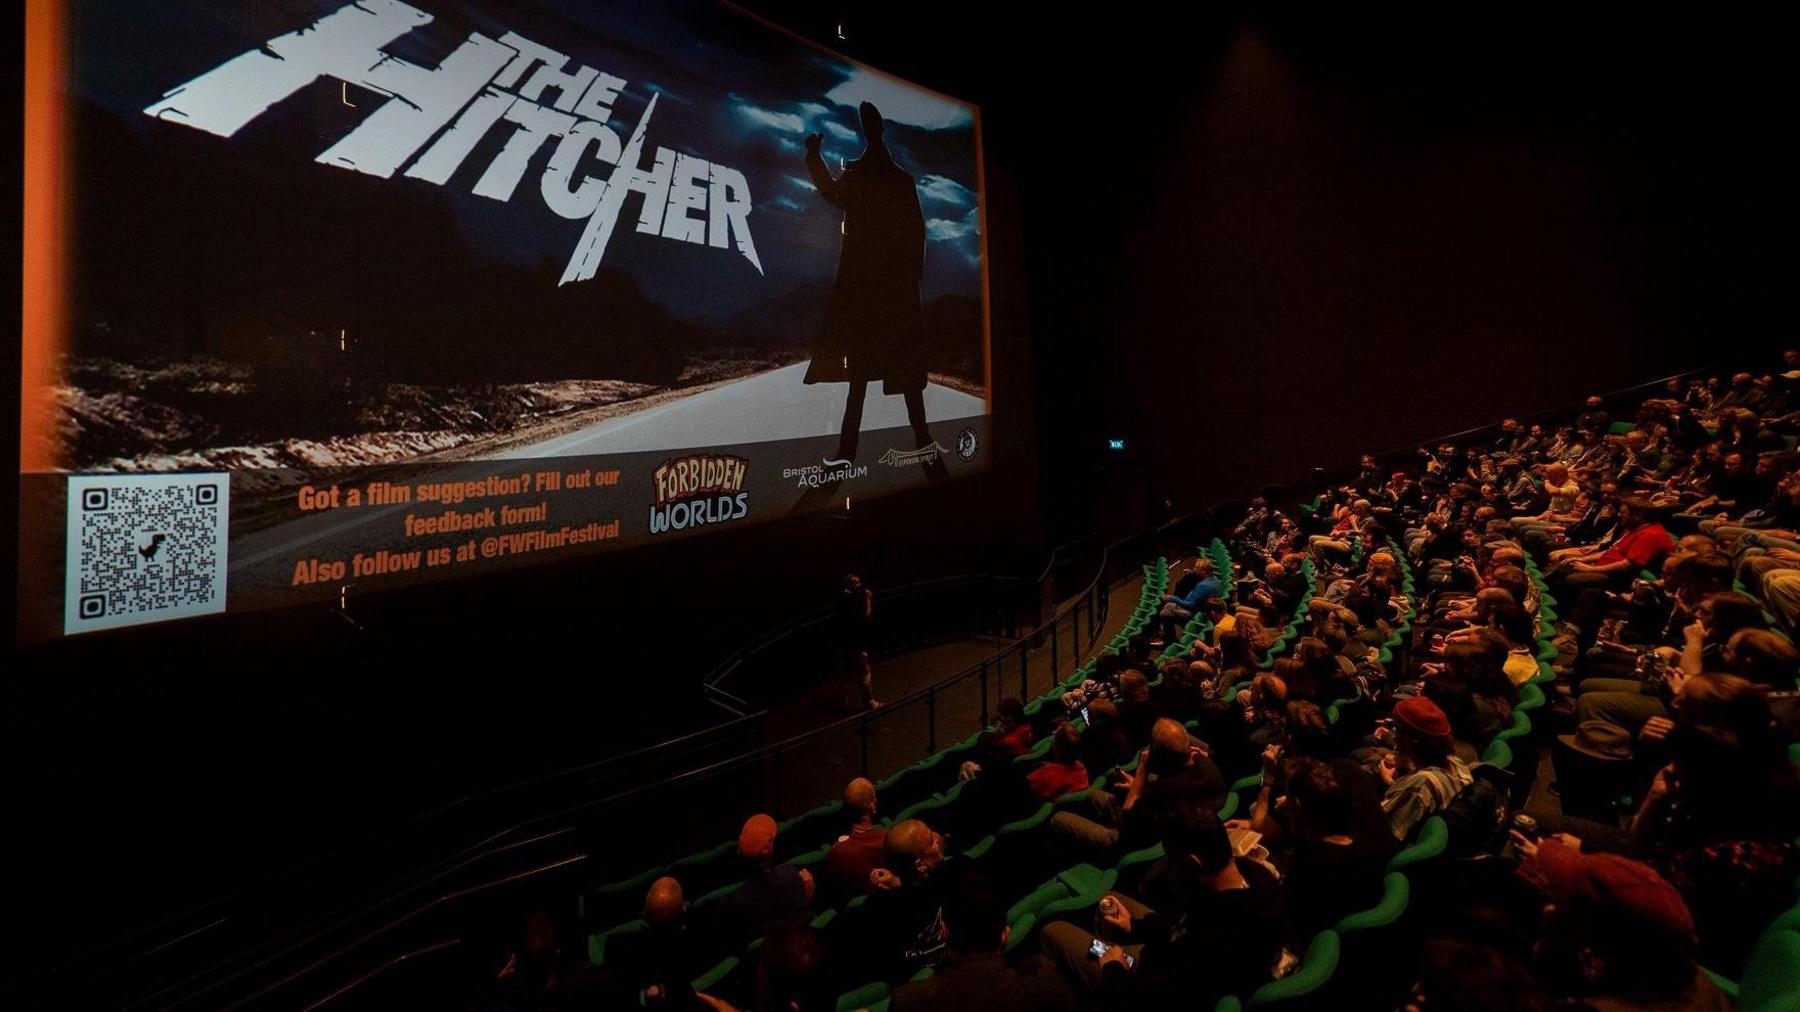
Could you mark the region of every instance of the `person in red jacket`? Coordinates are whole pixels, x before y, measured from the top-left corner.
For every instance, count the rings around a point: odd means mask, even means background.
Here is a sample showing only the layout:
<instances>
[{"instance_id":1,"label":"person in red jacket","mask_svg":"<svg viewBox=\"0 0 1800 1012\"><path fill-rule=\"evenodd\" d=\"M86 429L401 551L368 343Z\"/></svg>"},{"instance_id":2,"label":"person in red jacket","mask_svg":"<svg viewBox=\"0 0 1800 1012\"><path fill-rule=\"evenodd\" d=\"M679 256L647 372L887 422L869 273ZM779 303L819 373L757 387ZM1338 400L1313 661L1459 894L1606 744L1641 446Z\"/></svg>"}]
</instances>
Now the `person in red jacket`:
<instances>
[{"instance_id":1,"label":"person in red jacket","mask_svg":"<svg viewBox=\"0 0 1800 1012\"><path fill-rule=\"evenodd\" d=\"M1074 725L1065 723L1055 731L1050 757L1028 775L1028 783L1034 794L1042 800L1049 801L1068 793L1084 790L1089 786L1089 774L1080 759L1081 735Z\"/></svg>"},{"instance_id":2,"label":"person in red jacket","mask_svg":"<svg viewBox=\"0 0 1800 1012\"><path fill-rule=\"evenodd\" d=\"M1631 497L1620 504L1620 525L1624 532L1609 549L1588 559L1571 564L1562 579L1563 586L1572 592L1594 586L1622 590L1641 569L1659 567L1663 558L1675 547L1672 537L1658 520L1658 508L1647 500Z\"/></svg>"},{"instance_id":3,"label":"person in red jacket","mask_svg":"<svg viewBox=\"0 0 1800 1012\"><path fill-rule=\"evenodd\" d=\"M843 797L844 811L849 823L847 830L828 850L820 868L820 892L825 906L835 906L871 891L870 874L883 866L886 829L876 824L877 800L875 785L868 779L859 777L848 783Z\"/></svg>"},{"instance_id":4,"label":"person in red jacket","mask_svg":"<svg viewBox=\"0 0 1800 1012\"><path fill-rule=\"evenodd\" d=\"M998 705L998 718L995 730L998 742L1014 757L1023 755L1031 749L1033 744L1031 724L1024 715L1023 705L1018 699L1009 697L1001 699Z\"/></svg>"}]
</instances>

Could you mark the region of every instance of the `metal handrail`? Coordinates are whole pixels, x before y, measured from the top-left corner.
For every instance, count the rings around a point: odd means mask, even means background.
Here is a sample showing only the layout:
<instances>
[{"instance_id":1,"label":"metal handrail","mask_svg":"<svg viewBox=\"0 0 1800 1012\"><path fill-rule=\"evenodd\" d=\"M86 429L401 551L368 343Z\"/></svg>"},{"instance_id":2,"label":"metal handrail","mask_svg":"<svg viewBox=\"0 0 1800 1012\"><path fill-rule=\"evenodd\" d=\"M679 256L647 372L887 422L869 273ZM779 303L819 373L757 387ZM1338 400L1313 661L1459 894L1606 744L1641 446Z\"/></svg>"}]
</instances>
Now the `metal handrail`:
<instances>
[{"instance_id":1,"label":"metal handrail","mask_svg":"<svg viewBox=\"0 0 1800 1012\"><path fill-rule=\"evenodd\" d=\"M891 715L904 706L978 675L984 665L974 664L929 686L907 694L880 710L851 716L800 734L653 781L639 782L602 797L586 799L527 819L461 851L354 912L315 920L310 931L288 933L285 945L277 939L216 965L216 971L238 964L200 989L210 990L251 973L362 917L404 901L403 896L430 890L451 875L484 858L518 845L519 837L536 833L539 840L566 832L572 817L612 807L655 791L671 789L729 772L766 763L826 736ZM1054 613L1050 619L986 660L990 666L1016 654L1027 654L1064 621L1080 622L1086 609L1086 622L1076 626L1076 643L1084 650L1096 643L1108 609L1106 576L1111 552L1143 531L1103 548L1097 567L1086 588ZM355 944L339 946L300 969L283 974L283 982L292 981L345 955ZM372 940L384 934L384 928L362 934L361 941ZM441 902L444 895L428 899L419 911ZM390 920L389 924L410 919L412 912ZM188 980L196 984L207 975L204 971Z\"/></svg>"}]
</instances>

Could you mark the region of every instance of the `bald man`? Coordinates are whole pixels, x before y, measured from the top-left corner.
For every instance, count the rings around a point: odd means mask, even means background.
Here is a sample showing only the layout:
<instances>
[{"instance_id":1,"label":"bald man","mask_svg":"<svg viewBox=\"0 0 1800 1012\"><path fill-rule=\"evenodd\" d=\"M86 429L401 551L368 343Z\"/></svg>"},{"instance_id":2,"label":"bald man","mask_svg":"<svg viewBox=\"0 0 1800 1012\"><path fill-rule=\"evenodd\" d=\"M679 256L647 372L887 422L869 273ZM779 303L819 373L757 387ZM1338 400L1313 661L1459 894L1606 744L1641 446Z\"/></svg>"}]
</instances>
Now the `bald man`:
<instances>
[{"instance_id":1,"label":"bald man","mask_svg":"<svg viewBox=\"0 0 1800 1012\"><path fill-rule=\"evenodd\" d=\"M741 947L782 925L810 919L815 885L810 872L790 864L774 864L774 857L777 828L773 818L765 814L756 814L746 821L739 836L738 853L747 873L743 885L720 902L717 915L722 942L730 949Z\"/></svg>"},{"instance_id":2,"label":"bald man","mask_svg":"<svg viewBox=\"0 0 1800 1012\"><path fill-rule=\"evenodd\" d=\"M842 801L848 824L847 831L828 851L820 867L819 879L820 905L827 908L839 906L851 899L869 892L871 872L884 867L884 845L888 831L876 824L877 802L875 785L868 779L859 777L848 783Z\"/></svg>"},{"instance_id":3,"label":"bald man","mask_svg":"<svg viewBox=\"0 0 1800 1012\"><path fill-rule=\"evenodd\" d=\"M844 913L845 961L839 970L843 980L905 980L942 958L945 944L941 914L945 896L966 871L966 858L945 859L942 836L921 820L903 820L888 829L884 843L885 871L876 874L877 887L863 904Z\"/></svg>"},{"instance_id":4,"label":"bald man","mask_svg":"<svg viewBox=\"0 0 1800 1012\"><path fill-rule=\"evenodd\" d=\"M655 987L678 1007L680 997L691 994L690 981L711 967L715 961L710 947L696 937L688 922L684 891L675 878L665 876L653 882L646 895L642 915L646 931L613 935L607 943L604 962L609 971L618 973L634 991Z\"/></svg>"},{"instance_id":5,"label":"bald man","mask_svg":"<svg viewBox=\"0 0 1800 1012\"><path fill-rule=\"evenodd\" d=\"M1201 744L1191 737L1183 724L1164 717L1152 726L1149 746L1140 752L1134 772L1119 772L1117 786L1124 789L1122 798L1096 791L1094 808L1097 818L1091 819L1068 812L1059 812L1050 820L1053 834L1063 852L1077 860L1106 865L1123 853L1155 843L1154 821L1159 814L1181 804L1191 804L1215 812L1224 802L1226 790L1222 775Z\"/></svg>"}]
</instances>

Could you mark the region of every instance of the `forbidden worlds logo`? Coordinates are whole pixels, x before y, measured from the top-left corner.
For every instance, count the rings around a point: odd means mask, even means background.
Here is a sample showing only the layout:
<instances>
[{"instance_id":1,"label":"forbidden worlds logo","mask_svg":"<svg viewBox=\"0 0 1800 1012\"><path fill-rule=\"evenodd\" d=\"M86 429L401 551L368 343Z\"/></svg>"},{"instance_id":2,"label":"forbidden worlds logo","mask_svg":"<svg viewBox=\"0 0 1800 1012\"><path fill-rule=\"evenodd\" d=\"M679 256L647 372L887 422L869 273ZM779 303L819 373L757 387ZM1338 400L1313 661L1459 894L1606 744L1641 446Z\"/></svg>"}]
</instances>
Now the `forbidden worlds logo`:
<instances>
[{"instance_id":1,"label":"forbidden worlds logo","mask_svg":"<svg viewBox=\"0 0 1800 1012\"><path fill-rule=\"evenodd\" d=\"M665 461L653 474L657 501L650 507L649 529L652 534L736 520L747 516L747 492L742 491L748 462L743 458L725 455L696 455Z\"/></svg>"},{"instance_id":2,"label":"forbidden worlds logo","mask_svg":"<svg viewBox=\"0 0 1800 1012\"><path fill-rule=\"evenodd\" d=\"M297 31L280 35L171 90L143 111L152 117L227 137L323 76L390 96L354 129L316 157L320 163L388 179L402 169L405 177L444 186L482 139L495 127L509 131L505 145L473 187L474 194L509 203L535 154L547 143L555 144L538 186L546 206L565 219L586 219L586 226L558 284L591 279L596 273L628 193L644 197L636 229L642 233L723 249L733 247L762 272L747 221L752 202L746 177L737 170L657 146L650 167L640 165L657 96L654 91L626 141L608 125L626 80L585 65L566 70L570 57L509 31L496 40L475 32L433 69L384 54L381 48L433 20L433 16L397 0L358 0ZM613 167L604 179L581 172L583 159L591 153L591 161Z\"/></svg>"}]
</instances>

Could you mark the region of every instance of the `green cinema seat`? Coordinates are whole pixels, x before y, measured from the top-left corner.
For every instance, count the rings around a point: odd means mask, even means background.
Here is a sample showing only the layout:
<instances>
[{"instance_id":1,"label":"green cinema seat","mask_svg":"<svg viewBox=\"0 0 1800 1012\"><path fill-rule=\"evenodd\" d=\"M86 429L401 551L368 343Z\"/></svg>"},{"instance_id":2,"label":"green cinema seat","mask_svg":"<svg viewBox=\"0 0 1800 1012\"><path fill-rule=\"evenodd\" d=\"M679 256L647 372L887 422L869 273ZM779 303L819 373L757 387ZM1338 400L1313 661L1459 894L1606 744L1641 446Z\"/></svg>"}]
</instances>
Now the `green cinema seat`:
<instances>
[{"instance_id":1,"label":"green cinema seat","mask_svg":"<svg viewBox=\"0 0 1800 1012\"><path fill-rule=\"evenodd\" d=\"M695 992L707 992L714 988L736 970L739 964L739 958L735 956L729 956L702 975L694 979L690 984Z\"/></svg>"},{"instance_id":2,"label":"green cinema seat","mask_svg":"<svg viewBox=\"0 0 1800 1012\"><path fill-rule=\"evenodd\" d=\"M1334 930L1326 929L1312 938L1301 958L1301 965L1287 976L1263 985L1251 995L1249 1009L1278 1008L1286 1006L1298 1007L1310 996L1326 987L1336 970L1340 956L1341 940Z\"/></svg>"},{"instance_id":3,"label":"green cinema seat","mask_svg":"<svg viewBox=\"0 0 1800 1012\"><path fill-rule=\"evenodd\" d=\"M665 867L658 865L644 870L631 878L603 885L578 896L578 914L583 924L589 926L616 924L641 912L643 900L650 884L665 873Z\"/></svg>"},{"instance_id":4,"label":"green cinema seat","mask_svg":"<svg viewBox=\"0 0 1800 1012\"><path fill-rule=\"evenodd\" d=\"M668 866L667 874L677 879L681 884L685 893L691 895L713 892L739 875L737 843L734 838L702 852L679 859Z\"/></svg>"},{"instance_id":5,"label":"green cinema seat","mask_svg":"<svg viewBox=\"0 0 1800 1012\"><path fill-rule=\"evenodd\" d=\"M1529 712L1521 707L1513 711L1511 724L1497 733L1495 738L1495 742L1507 742L1525 735L1531 731L1532 725Z\"/></svg>"},{"instance_id":6,"label":"green cinema seat","mask_svg":"<svg viewBox=\"0 0 1800 1012\"><path fill-rule=\"evenodd\" d=\"M1439 816L1433 815L1424 820L1419 826L1413 842L1394 856L1387 867L1389 871L1398 871L1436 859L1446 852L1449 840L1449 830L1447 822Z\"/></svg>"},{"instance_id":7,"label":"green cinema seat","mask_svg":"<svg viewBox=\"0 0 1800 1012\"><path fill-rule=\"evenodd\" d=\"M1341 936L1390 927L1398 922L1407 910L1410 899L1410 882L1404 874L1392 870L1384 878L1384 891L1382 899L1373 907L1346 915L1333 928Z\"/></svg>"},{"instance_id":8,"label":"green cinema seat","mask_svg":"<svg viewBox=\"0 0 1800 1012\"><path fill-rule=\"evenodd\" d=\"M1742 1012L1789 1012L1800 1008L1800 907L1796 907L1775 920L1754 945L1736 993L1736 1008Z\"/></svg>"},{"instance_id":9,"label":"green cinema seat","mask_svg":"<svg viewBox=\"0 0 1800 1012\"><path fill-rule=\"evenodd\" d=\"M836 1005L837 1012L854 1012L865 1009L873 1010L878 1004L884 1007L886 1002L891 998L891 990L885 982L873 982L842 994L838 997Z\"/></svg>"},{"instance_id":10,"label":"green cinema seat","mask_svg":"<svg viewBox=\"0 0 1800 1012\"><path fill-rule=\"evenodd\" d=\"M1510 770L1513 762L1513 753L1507 740L1497 737L1481 752L1480 762L1504 769ZM1530 723L1527 717L1527 730Z\"/></svg>"},{"instance_id":11,"label":"green cinema seat","mask_svg":"<svg viewBox=\"0 0 1800 1012\"><path fill-rule=\"evenodd\" d=\"M603 967L606 963L606 953L609 942L623 936L640 934L647 930L647 923L640 918L614 926L598 934L588 936L588 957L591 964Z\"/></svg>"}]
</instances>

